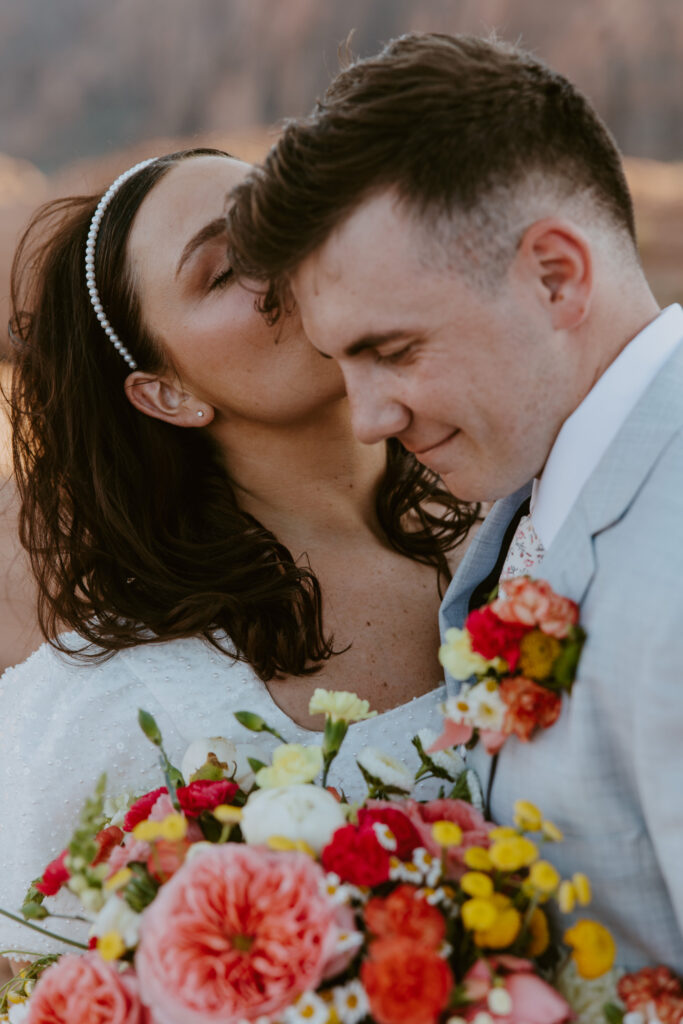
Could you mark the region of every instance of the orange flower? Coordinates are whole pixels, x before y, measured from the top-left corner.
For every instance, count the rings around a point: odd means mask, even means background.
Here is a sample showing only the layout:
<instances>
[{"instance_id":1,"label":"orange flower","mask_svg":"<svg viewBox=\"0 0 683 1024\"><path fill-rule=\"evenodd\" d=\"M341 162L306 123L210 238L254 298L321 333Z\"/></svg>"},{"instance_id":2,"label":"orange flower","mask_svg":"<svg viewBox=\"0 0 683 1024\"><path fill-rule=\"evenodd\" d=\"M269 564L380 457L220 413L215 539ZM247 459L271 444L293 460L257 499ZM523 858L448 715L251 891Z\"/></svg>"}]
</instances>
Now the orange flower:
<instances>
[{"instance_id":1,"label":"orange flower","mask_svg":"<svg viewBox=\"0 0 683 1024\"><path fill-rule=\"evenodd\" d=\"M528 741L537 728L547 728L554 724L559 716L561 708L561 697L531 680L520 676L503 680L500 685L500 694L507 707L504 723L504 730L507 734L514 733L521 741Z\"/></svg>"},{"instance_id":2,"label":"orange flower","mask_svg":"<svg viewBox=\"0 0 683 1024\"><path fill-rule=\"evenodd\" d=\"M379 938L398 937L412 938L416 941L437 949L445 938L445 919L437 908L430 905L425 898L412 886L405 884L398 886L387 898L377 897L370 899L365 909L365 920L369 931Z\"/></svg>"},{"instance_id":3,"label":"orange flower","mask_svg":"<svg viewBox=\"0 0 683 1024\"><path fill-rule=\"evenodd\" d=\"M443 959L432 949L417 943L413 939L396 937L377 940L370 945L369 957L361 966L361 979L369 1000L372 1018L379 1024L404 1024L409 1021L413 1024L435 1024L447 1004L454 982L451 971Z\"/></svg>"}]
</instances>

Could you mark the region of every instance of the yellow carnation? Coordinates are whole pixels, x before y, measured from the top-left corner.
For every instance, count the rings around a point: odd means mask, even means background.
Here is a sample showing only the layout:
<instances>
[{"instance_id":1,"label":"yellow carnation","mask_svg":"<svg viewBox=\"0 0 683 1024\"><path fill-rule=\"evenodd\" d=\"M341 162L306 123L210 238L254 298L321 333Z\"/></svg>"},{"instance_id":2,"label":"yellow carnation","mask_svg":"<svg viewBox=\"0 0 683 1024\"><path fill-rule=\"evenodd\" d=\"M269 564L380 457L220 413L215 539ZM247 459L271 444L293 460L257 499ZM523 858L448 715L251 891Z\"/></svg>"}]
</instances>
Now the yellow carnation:
<instances>
[{"instance_id":1,"label":"yellow carnation","mask_svg":"<svg viewBox=\"0 0 683 1024\"><path fill-rule=\"evenodd\" d=\"M324 714L328 716L334 721L343 721L349 723L376 717L377 711L371 711L367 700L361 699L353 692L345 691L331 691L320 688L316 688L309 702L309 715Z\"/></svg>"},{"instance_id":2,"label":"yellow carnation","mask_svg":"<svg viewBox=\"0 0 683 1024\"><path fill-rule=\"evenodd\" d=\"M530 865L538 858L538 850L535 844L525 837L516 836L501 839L493 843L489 851L490 858L494 866L499 870L511 872Z\"/></svg>"},{"instance_id":3,"label":"yellow carnation","mask_svg":"<svg viewBox=\"0 0 683 1024\"><path fill-rule=\"evenodd\" d=\"M562 831L551 821L545 819L542 823L542 830L544 837L550 841L557 842L561 842L564 837Z\"/></svg>"},{"instance_id":4,"label":"yellow carnation","mask_svg":"<svg viewBox=\"0 0 683 1024\"><path fill-rule=\"evenodd\" d=\"M545 680L551 675L554 664L561 651L562 646L559 640L546 634L540 630L533 630L523 637L520 644L520 655L518 666L520 674L537 682Z\"/></svg>"},{"instance_id":5,"label":"yellow carnation","mask_svg":"<svg viewBox=\"0 0 683 1024\"><path fill-rule=\"evenodd\" d=\"M465 872L460 881L460 885L463 891L469 896L487 899L491 897L493 893L493 884L492 879L488 875L478 871Z\"/></svg>"},{"instance_id":6,"label":"yellow carnation","mask_svg":"<svg viewBox=\"0 0 683 1024\"><path fill-rule=\"evenodd\" d=\"M572 957L575 962L578 972L583 979L595 979L606 973L613 965L616 953L616 947L613 939L609 931L599 923L582 918L564 933L564 941L572 947Z\"/></svg>"},{"instance_id":7,"label":"yellow carnation","mask_svg":"<svg viewBox=\"0 0 683 1024\"><path fill-rule=\"evenodd\" d=\"M446 631L445 642L438 650L439 661L449 674L458 680L466 680L475 675L482 675L501 659L496 659L496 663L489 661L481 655L472 650L470 634L465 630L451 628Z\"/></svg>"},{"instance_id":8,"label":"yellow carnation","mask_svg":"<svg viewBox=\"0 0 683 1024\"><path fill-rule=\"evenodd\" d=\"M498 826L489 831L489 838L494 841L509 838L516 838L519 834L516 828L509 826Z\"/></svg>"},{"instance_id":9,"label":"yellow carnation","mask_svg":"<svg viewBox=\"0 0 683 1024\"><path fill-rule=\"evenodd\" d=\"M271 766L259 770L255 777L256 784L262 789L278 787L311 782L321 770L323 765L323 755L321 746L306 746L299 744L282 744L273 751Z\"/></svg>"},{"instance_id":10,"label":"yellow carnation","mask_svg":"<svg viewBox=\"0 0 683 1024\"><path fill-rule=\"evenodd\" d=\"M165 818L159 824L159 837L171 841L179 841L185 838L187 831L187 821L184 815L180 813L172 813Z\"/></svg>"},{"instance_id":11,"label":"yellow carnation","mask_svg":"<svg viewBox=\"0 0 683 1024\"><path fill-rule=\"evenodd\" d=\"M541 829L543 819L540 811L533 803L523 800L517 800L514 805L514 819L517 827L525 831L537 831Z\"/></svg>"},{"instance_id":12,"label":"yellow carnation","mask_svg":"<svg viewBox=\"0 0 683 1024\"><path fill-rule=\"evenodd\" d=\"M493 902L487 899L473 898L467 901L462 905L461 912L462 920L466 929L473 931L482 931L492 928L498 916L498 911Z\"/></svg>"},{"instance_id":13,"label":"yellow carnation","mask_svg":"<svg viewBox=\"0 0 683 1024\"><path fill-rule=\"evenodd\" d=\"M528 880L534 889L545 895L553 893L560 886L561 879L557 870L550 862L543 860L539 860L531 866Z\"/></svg>"}]
</instances>

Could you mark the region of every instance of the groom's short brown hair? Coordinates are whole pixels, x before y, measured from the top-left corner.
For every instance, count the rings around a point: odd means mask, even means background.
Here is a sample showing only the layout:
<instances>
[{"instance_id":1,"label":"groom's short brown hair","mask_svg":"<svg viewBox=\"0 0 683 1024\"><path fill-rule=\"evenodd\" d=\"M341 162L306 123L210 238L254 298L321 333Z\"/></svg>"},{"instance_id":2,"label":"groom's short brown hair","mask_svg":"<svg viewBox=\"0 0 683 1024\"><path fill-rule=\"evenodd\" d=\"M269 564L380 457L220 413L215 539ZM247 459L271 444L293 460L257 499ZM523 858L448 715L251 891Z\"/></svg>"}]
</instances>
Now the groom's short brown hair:
<instances>
[{"instance_id":1,"label":"groom's short brown hair","mask_svg":"<svg viewBox=\"0 0 683 1024\"><path fill-rule=\"evenodd\" d=\"M522 50L500 42L465 36L410 34L390 42L378 55L353 63L337 75L309 118L290 121L264 161L235 192L229 223L235 269L245 276L275 283L265 309L277 310L277 285L325 241L346 216L371 194L392 188L415 214L436 221L466 219L469 225L460 241L483 261L505 234L504 217L515 187L525 182L546 183L567 201L578 196L590 203L593 212L635 242L632 203L616 145L591 104L568 80Z\"/></svg>"}]
</instances>

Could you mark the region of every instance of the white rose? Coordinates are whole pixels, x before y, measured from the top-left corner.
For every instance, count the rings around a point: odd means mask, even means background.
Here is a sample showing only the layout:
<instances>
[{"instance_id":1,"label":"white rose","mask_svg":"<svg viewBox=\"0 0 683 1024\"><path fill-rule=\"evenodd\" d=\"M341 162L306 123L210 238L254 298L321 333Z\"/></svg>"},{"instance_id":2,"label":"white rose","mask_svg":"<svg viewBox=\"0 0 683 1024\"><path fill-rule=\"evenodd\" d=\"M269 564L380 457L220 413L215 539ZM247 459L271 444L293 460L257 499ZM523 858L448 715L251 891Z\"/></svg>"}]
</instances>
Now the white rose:
<instances>
[{"instance_id":1,"label":"white rose","mask_svg":"<svg viewBox=\"0 0 683 1024\"><path fill-rule=\"evenodd\" d=\"M99 938L110 932L117 932L121 937L127 948L131 949L137 945L139 934L140 915L133 910L124 899L112 894L98 913L94 921L90 932L91 936Z\"/></svg>"},{"instance_id":2,"label":"white rose","mask_svg":"<svg viewBox=\"0 0 683 1024\"><path fill-rule=\"evenodd\" d=\"M15 1004L10 1004L8 1010L8 1016L9 1024L26 1024L30 1010L29 1000L24 1002Z\"/></svg>"},{"instance_id":3,"label":"white rose","mask_svg":"<svg viewBox=\"0 0 683 1024\"><path fill-rule=\"evenodd\" d=\"M247 842L253 845L265 844L271 836L281 836L294 841L301 840L307 843L318 855L329 841L336 830L346 824L345 816L339 802L325 789L309 784L296 784L255 791L250 795L244 808L241 823L242 832Z\"/></svg>"},{"instance_id":4,"label":"white rose","mask_svg":"<svg viewBox=\"0 0 683 1024\"><path fill-rule=\"evenodd\" d=\"M223 737L203 737L193 741L187 749L181 763L180 770L186 782L189 783L190 777L204 765L210 752L214 752L219 762L228 764L227 775L231 776L235 772L234 779L242 790L248 790L254 785L254 774L249 764L248 757L262 761L266 760L266 755L269 751L264 750L264 742L237 742Z\"/></svg>"},{"instance_id":5,"label":"white rose","mask_svg":"<svg viewBox=\"0 0 683 1024\"><path fill-rule=\"evenodd\" d=\"M373 777L379 779L384 785L398 788L406 792L410 792L415 784L414 775L398 760L374 747L366 747L357 756L358 764Z\"/></svg>"}]
</instances>

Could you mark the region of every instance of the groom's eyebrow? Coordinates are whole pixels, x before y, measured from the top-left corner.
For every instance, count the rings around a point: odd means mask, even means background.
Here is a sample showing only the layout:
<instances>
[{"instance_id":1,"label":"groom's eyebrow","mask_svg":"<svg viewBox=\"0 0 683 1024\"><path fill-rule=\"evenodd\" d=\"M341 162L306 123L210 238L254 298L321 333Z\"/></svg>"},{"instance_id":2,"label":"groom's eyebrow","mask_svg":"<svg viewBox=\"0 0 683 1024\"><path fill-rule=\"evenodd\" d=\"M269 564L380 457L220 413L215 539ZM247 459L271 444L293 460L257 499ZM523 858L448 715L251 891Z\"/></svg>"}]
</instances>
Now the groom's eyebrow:
<instances>
[{"instance_id":1,"label":"groom's eyebrow","mask_svg":"<svg viewBox=\"0 0 683 1024\"><path fill-rule=\"evenodd\" d=\"M207 224L196 233L185 245L176 269L176 277L179 275L184 265L187 261L197 249L207 242L215 238L226 234L226 226L225 215L216 218Z\"/></svg>"},{"instance_id":2,"label":"groom's eyebrow","mask_svg":"<svg viewBox=\"0 0 683 1024\"><path fill-rule=\"evenodd\" d=\"M377 333L371 333L364 335L347 346L343 353L344 357L353 357L366 350L375 348L387 342L395 340L402 339L415 334L415 331L397 330Z\"/></svg>"}]
</instances>

